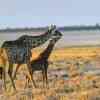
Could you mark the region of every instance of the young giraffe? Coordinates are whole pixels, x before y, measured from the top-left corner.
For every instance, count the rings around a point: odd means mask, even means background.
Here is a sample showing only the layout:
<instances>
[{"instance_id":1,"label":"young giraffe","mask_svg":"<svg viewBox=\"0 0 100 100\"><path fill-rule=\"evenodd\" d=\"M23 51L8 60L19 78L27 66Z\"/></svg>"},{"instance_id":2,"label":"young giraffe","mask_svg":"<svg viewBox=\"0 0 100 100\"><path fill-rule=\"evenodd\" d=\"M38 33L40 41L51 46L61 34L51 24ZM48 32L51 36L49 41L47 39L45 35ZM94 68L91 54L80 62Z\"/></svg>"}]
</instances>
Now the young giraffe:
<instances>
[{"instance_id":1,"label":"young giraffe","mask_svg":"<svg viewBox=\"0 0 100 100\"><path fill-rule=\"evenodd\" d=\"M52 37L55 37L58 33L58 31L56 31L56 27L55 26L51 28L47 31L47 32L39 36L30 36L26 35L22 36L16 40L14 41L5 41L2 46L2 48L5 48L8 56L9 65L8 74L10 78L14 89L16 90L16 89L13 78L12 74L13 70L13 64L17 64L16 70L14 76L15 76L17 71L19 68L21 64L27 64L27 67L29 71L30 75L32 75L31 73L33 72L30 70L30 58L32 54L31 53L31 49L39 46L40 45L44 44L44 43ZM31 76L31 80L32 80L34 86L36 87L35 83L32 76Z\"/></svg>"},{"instance_id":2,"label":"young giraffe","mask_svg":"<svg viewBox=\"0 0 100 100\"><path fill-rule=\"evenodd\" d=\"M46 88L48 84L47 72L48 66L49 64L48 59L56 43L62 36L63 35L59 32L57 37L53 38L50 40L48 45L46 49L41 53L40 54L38 58L32 61L31 62L31 67L32 73L31 73L33 76L34 71L42 71L43 81L43 88L44 86L44 82L46 82ZM30 77L26 76L26 83L25 88L26 86L29 82L29 78Z\"/></svg>"}]
</instances>

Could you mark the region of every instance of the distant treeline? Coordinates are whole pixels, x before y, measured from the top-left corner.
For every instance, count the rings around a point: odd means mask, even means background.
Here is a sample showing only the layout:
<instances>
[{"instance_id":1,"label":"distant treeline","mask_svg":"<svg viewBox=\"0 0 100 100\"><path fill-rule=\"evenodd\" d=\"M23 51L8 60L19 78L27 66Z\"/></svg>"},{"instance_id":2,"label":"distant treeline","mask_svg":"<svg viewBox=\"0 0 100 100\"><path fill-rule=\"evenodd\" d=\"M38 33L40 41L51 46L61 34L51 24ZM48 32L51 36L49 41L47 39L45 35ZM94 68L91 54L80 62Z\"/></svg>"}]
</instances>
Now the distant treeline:
<instances>
[{"instance_id":1,"label":"distant treeline","mask_svg":"<svg viewBox=\"0 0 100 100\"><path fill-rule=\"evenodd\" d=\"M67 26L63 27L58 28L63 31L81 31L88 30L86 31L95 30L100 30L100 25L98 24L97 24L93 26L69 26L65 27Z\"/></svg>"},{"instance_id":2,"label":"distant treeline","mask_svg":"<svg viewBox=\"0 0 100 100\"><path fill-rule=\"evenodd\" d=\"M96 30L100 30L100 25L98 24L94 25L90 25L86 26L87 25L81 26L83 25L77 26L69 26L59 27L59 30L64 31L83 31L87 30L85 31ZM13 28L2 29L1 28L0 33L5 32L27 32L25 31L29 32L33 32L31 31L36 32L46 31L47 29L47 27L39 27L37 28L17 28L11 29Z\"/></svg>"}]
</instances>

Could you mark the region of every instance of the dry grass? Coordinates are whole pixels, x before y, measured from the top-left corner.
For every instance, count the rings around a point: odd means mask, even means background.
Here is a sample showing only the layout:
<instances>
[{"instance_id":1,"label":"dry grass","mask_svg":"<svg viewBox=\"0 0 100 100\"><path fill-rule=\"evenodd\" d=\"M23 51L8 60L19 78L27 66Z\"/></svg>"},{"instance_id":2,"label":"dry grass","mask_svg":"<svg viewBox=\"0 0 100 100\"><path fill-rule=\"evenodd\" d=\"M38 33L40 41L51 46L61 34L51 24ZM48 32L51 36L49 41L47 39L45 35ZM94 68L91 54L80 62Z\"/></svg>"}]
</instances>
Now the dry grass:
<instances>
[{"instance_id":1,"label":"dry grass","mask_svg":"<svg viewBox=\"0 0 100 100\"><path fill-rule=\"evenodd\" d=\"M15 94L12 88L9 79L8 77L7 79L7 84L8 90L5 92L2 88L0 91L0 100L100 100L100 76L89 74L83 74L81 77L79 70L77 69L77 65L75 65L78 61L80 64L80 66L84 67L84 63L95 62L95 65L100 65L99 62L100 48L98 47L93 47L87 48L89 47L85 47L83 48L63 48L55 50L53 52L50 57L49 61L53 62L54 63L50 64L48 71L49 85L49 89L42 88L42 79L39 77L41 76L39 72L39 74L35 74L34 76L37 83L39 87L36 89L33 87L32 89L32 85L30 82L30 88L28 88L24 89L25 83L25 75L27 72L27 70L25 66L21 67L17 74L17 80L15 81L17 89L18 92L16 93ZM34 49L33 54L31 59L35 59L42 50L35 50ZM63 76L67 74L68 74L69 78L67 80L67 76ZM65 72L67 73L64 73Z\"/></svg>"},{"instance_id":2,"label":"dry grass","mask_svg":"<svg viewBox=\"0 0 100 100\"><path fill-rule=\"evenodd\" d=\"M100 55L100 48L98 47L78 47L80 48L76 47L77 48L74 47L72 48L63 48L57 49L53 51L50 57L50 60L54 60L52 61L57 60L64 60L70 58L76 57L89 58L90 57L91 58L93 56ZM41 54L39 53L43 51L39 49L40 50L37 50L33 51L35 50L32 51L33 53L32 57L33 59L37 57L39 55L37 54Z\"/></svg>"}]
</instances>

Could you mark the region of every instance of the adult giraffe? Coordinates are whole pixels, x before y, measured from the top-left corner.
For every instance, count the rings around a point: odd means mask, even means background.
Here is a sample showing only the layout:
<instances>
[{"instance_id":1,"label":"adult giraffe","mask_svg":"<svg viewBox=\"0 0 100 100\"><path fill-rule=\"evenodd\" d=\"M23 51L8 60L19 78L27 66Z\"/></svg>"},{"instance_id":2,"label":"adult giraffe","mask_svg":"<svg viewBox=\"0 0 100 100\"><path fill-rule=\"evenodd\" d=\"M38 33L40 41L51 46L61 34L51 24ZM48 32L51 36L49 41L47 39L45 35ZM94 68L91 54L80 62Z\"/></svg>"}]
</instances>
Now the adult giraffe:
<instances>
[{"instance_id":1,"label":"adult giraffe","mask_svg":"<svg viewBox=\"0 0 100 100\"><path fill-rule=\"evenodd\" d=\"M21 64L27 64L27 65L31 78L32 81L34 86L36 87L36 86L31 73L32 73L30 66L30 58L32 54L31 53L31 49L39 46L43 44L48 40L53 37L57 36L56 26L52 26L49 30L48 28L48 31L41 35L37 36L32 36L26 35L22 36L16 40L12 41L6 41L2 44L2 48L6 48L5 49L7 53L9 63L8 74L10 78L14 89L16 90L16 89L13 78L12 74L13 70L13 64L17 64L16 70L14 76L15 76L17 71L19 68Z\"/></svg>"}]
</instances>

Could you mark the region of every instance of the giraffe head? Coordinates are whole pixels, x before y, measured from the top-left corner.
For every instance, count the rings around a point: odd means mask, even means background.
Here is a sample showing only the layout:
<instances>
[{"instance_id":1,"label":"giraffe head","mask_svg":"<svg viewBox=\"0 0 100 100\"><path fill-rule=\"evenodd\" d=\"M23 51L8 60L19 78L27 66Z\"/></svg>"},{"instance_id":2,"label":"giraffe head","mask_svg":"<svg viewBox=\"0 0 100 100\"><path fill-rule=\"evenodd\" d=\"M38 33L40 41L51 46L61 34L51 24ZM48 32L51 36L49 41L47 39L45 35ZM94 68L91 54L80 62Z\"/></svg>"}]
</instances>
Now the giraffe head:
<instances>
[{"instance_id":1,"label":"giraffe head","mask_svg":"<svg viewBox=\"0 0 100 100\"><path fill-rule=\"evenodd\" d=\"M62 33L56 28L56 25L51 25L48 29L48 30L50 34L51 39L54 38L58 39L56 38L60 39L62 37Z\"/></svg>"},{"instance_id":2,"label":"giraffe head","mask_svg":"<svg viewBox=\"0 0 100 100\"><path fill-rule=\"evenodd\" d=\"M62 36L62 34L57 28L52 31L51 39L60 39Z\"/></svg>"},{"instance_id":3,"label":"giraffe head","mask_svg":"<svg viewBox=\"0 0 100 100\"><path fill-rule=\"evenodd\" d=\"M52 43L55 44L62 36L62 35L57 29L55 33L50 40L51 45Z\"/></svg>"}]
</instances>

